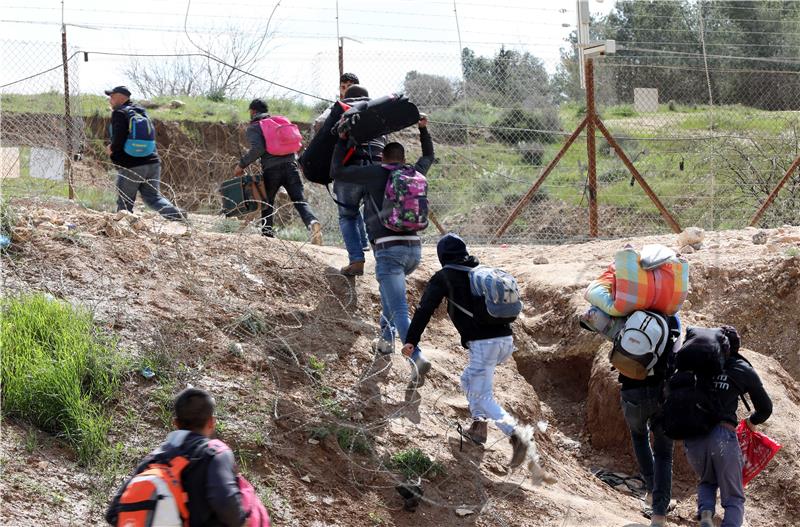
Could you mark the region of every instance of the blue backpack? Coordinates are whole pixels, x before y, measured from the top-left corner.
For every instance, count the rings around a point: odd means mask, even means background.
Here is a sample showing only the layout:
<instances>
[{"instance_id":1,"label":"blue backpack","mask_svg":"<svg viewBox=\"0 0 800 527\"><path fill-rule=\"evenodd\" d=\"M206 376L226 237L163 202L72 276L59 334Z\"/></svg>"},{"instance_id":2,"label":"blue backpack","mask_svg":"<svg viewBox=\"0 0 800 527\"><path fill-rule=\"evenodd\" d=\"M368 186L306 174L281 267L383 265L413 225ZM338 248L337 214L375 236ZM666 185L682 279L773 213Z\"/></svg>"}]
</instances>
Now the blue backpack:
<instances>
[{"instance_id":1,"label":"blue backpack","mask_svg":"<svg viewBox=\"0 0 800 527\"><path fill-rule=\"evenodd\" d=\"M499 324L508 324L514 321L522 311L523 306L517 282L512 275L502 270L487 266L471 267L453 264L447 264L443 267L467 272L472 296L474 301L471 311L449 299L454 306L465 314L481 323L492 325Z\"/></svg>"},{"instance_id":2,"label":"blue backpack","mask_svg":"<svg viewBox=\"0 0 800 527\"><path fill-rule=\"evenodd\" d=\"M130 156L135 157L146 157L154 153L156 149L156 133L155 128L151 120L143 110L139 111L129 106L126 110L129 119L128 136L123 148L124 152Z\"/></svg>"}]
</instances>

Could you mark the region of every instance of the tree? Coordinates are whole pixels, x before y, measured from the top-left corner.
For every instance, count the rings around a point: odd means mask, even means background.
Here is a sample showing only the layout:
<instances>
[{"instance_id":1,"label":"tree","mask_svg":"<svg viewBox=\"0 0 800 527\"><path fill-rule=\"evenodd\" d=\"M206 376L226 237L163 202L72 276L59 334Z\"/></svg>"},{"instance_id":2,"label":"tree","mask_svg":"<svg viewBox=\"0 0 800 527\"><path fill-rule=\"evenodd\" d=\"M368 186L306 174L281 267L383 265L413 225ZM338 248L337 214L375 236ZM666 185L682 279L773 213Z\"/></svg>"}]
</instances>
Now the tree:
<instances>
[{"instance_id":1,"label":"tree","mask_svg":"<svg viewBox=\"0 0 800 527\"><path fill-rule=\"evenodd\" d=\"M187 54L166 59L161 57L155 60L145 60L135 57L130 61L123 71L144 97L190 95L200 95L215 99L247 97L257 79L248 74L266 57L265 48L274 33L266 30L257 33L243 32L238 28L232 26L211 34L198 45L201 51L193 50L188 52L176 44L176 55Z\"/></svg>"},{"instance_id":2,"label":"tree","mask_svg":"<svg viewBox=\"0 0 800 527\"><path fill-rule=\"evenodd\" d=\"M504 45L493 58L477 57L474 52L468 48L462 49L462 70L464 74L465 94L482 98L491 103L507 107L511 103L518 105L526 101L532 104L539 106L553 103L555 93L551 85L549 77L542 61L529 53L506 49Z\"/></svg>"},{"instance_id":3,"label":"tree","mask_svg":"<svg viewBox=\"0 0 800 527\"><path fill-rule=\"evenodd\" d=\"M709 86L714 103L747 105L770 110L795 109L800 98L800 30L800 2L777 0L760 2L736 1L719 2L679 0L669 2L649 0L619 2L609 14L592 22L593 39L615 39L621 48L615 56L603 58L603 66L595 69L596 75L606 74L601 83L612 87L613 100L606 100L598 94L598 99L605 103L631 102L635 87L654 87L659 89L659 99L692 104L705 104L709 102ZM562 50L562 61L555 80L562 96L574 97L577 78L576 54ZM710 72L706 78L706 61Z\"/></svg>"},{"instance_id":4,"label":"tree","mask_svg":"<svg viewBox=\"0 0 800 527\"><path fill-rule=\"evenodd\" d=\"M414 71L409 71L406 75L404 82L404 93L413 102L419 106L428 108L431 107L446 107L451 105L455 98L454 88L452 82L445 77L437 75L425 74Z\"/></svg>"}]
</instances>

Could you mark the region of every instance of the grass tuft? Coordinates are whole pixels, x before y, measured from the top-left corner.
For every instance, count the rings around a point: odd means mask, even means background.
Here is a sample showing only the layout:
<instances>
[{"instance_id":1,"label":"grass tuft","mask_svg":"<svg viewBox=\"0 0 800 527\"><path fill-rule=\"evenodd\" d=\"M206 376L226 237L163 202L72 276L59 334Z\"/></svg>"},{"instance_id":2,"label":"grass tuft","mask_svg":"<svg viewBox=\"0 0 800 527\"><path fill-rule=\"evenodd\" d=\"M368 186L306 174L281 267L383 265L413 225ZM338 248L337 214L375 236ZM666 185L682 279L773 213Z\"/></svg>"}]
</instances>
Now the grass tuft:
<instances>
[{"instance_id":1,"label":"grass tuft","mask_svg":"<svg viewBox=\"0 0 800 527\"><path fill-rule=\"evenodd\" d=\"M0 345L2 349L2 401L4 414L19 417L42 429L64 439L76 452L80 463L87 464L98 456L106 446L110 423L106 407L117 393L124 366L115 350L114 343L96 332L92 313L40 294L6 297L2 302L2 320L0 324Z\"/></svg>"},{"instance_id":2,"label":"grass tuft","mask_svg":"<svg viewBox=\"0 0 800 527\"><path fill-rule=\"evenodd\" d=\"M388 467L401 473L409 480L419 477L423 477L427 479L433 479L440 475L444 474L445 470L443 465L433 460L426 454L418 448L413 448L401 451L391 456Z\"/></svg>"}]
</instances>

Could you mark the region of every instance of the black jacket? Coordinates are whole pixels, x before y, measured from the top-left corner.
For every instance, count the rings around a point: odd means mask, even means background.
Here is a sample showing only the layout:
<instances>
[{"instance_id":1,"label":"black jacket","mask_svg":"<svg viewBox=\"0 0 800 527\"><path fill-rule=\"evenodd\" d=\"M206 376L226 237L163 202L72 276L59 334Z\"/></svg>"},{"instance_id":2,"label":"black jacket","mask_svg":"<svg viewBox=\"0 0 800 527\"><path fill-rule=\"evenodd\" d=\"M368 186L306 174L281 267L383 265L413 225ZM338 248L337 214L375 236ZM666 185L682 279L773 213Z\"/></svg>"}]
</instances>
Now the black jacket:
<instances>
[{"instance_id":1,"label":"black jacket","mask_svg":"<svg viewBox=\"0 0 800 527\"><path fill-rule=\"evenodd\" d=\"M150 164L160 163L160 159L156 150L148 156L142 157L133 157L124 152L124 146L129 134L129 111L132 110L143 115L147 115L146 110L128 101L112 111L110 130L111 156L111 160L115 165L128 168Z\"/></svg>"},{"instance_id":2,"label":"black jacket","mask_svg":"<svg viewBox=\"0 0 800 527\"><path fill-rule=\"evenodd\" d=\"M383 237L396 236L399 234L383 226L377 212L382 208L384 193L390 171L380 165L362 166L343 166L343 161L347 151L347 141L340 139L335 147L331 169L332 179L365 185L368 195L364 208L365 222L370 241L374 241ZM414 166L416 170L423 175L427 173L434 160L434 150L432 140L427 128L421 128L420 133L422 155Z\"/></svg>"},{"instance_id":3,"label":"black jacket","mask_svg":"<svg viewBox=\"0 0 800 527\"><path fill-rule=\"evenodd\" d=\"M643 380L632 379L621 374L618 377L622 391L633 389L653 386L655 387L662 386L664 382L674 370L674 360L675 354L680 347L681 331L680 321L677 316L667 316L666 318L670 333L665 349L653 369L653 375L650 375Z\"/></svg>"},{"instance_id":4,"label":"black jacket","mask_svg":"<svg viewBox=\"0 0 800 527\"><path fill-rule=\"evenodd\" d=\"M246 138L251 148L240 158L239 167L245 168L260 158L263 173L268 169L276 167L284 163L293 162L297 159L294 153L283 156L275 156L267 152L265 140L259 121L271 116L266 113L255 115L251 120L246 130Z\"/></svg>"},{"instance_id":5,"label":"black jacket","mask_svg":"<svg viewBox=\"0 0 800 527\"><path fill-rule=\"evenodd\" d=\"M740 395L748 394L753 404L753 413L749 416L752 423L757 425L766 421L772 413L772 402L765 390L759 377L752 365L737 353L728 358L724 366L724 373L713 378L713 389L720 404L720 420L736 425L738 421L736 414Z\"/></svg>"},{"instance_id":6,"label":"black jacket","mask_svg":"<svg viewBox=\"0 0 800 527\"><path fill-rule=\"evenodd\" d=\"M416 309L408 331L405 343L419 344L422 334L435 311L443 299L448 298L448 314L450 318L460 335L462 346L468 349L468 342L513 335L510 324L482 325L454 306L452 302L468 309L472 304L472 296L467 272L448 268L443 268L433 275L426 286L419 304ZM475 257L470 257L465 261L459 264L475 268L479 263Z\"/></svg>"},{"instance_id":7,"label":"black jacket","mask_svg":"<svg viewBox=\"0 0 800 527\"><path fill-rule=\"evenodd\" d=\"M141 472L152 462L162 460L167 461L178 455L185 455L193 461L183 470L181 478L183 489L187 492L190 527L241 527L247 516L241 504L241 497L236 476L234 455L230 450L212 455L206 448L208 438L196 433L178 430L169 434L166 441L144 459L134 471L131 477ZM116 525L120 498L130 478L128 477L115 495L104 517L109 524Z\"/></svg>"}]
</instances>

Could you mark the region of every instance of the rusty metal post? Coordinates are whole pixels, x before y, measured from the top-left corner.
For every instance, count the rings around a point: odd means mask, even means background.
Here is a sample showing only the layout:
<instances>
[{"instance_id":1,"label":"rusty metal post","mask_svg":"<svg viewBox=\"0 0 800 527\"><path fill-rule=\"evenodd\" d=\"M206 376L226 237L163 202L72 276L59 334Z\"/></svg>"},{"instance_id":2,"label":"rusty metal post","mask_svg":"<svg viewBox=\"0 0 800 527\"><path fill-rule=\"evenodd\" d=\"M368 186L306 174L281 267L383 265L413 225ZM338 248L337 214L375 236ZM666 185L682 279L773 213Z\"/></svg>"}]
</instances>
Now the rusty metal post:
<instances>
[{"instance_id":1,"label":"rusty metal post","mask_svg":"<svg viewBox=\"0 0 800 527\"><path fill-rule=\"evenodd\" d=\"M341 78L344 72L343 63L344 58L343 49L343 40L340 36L338 44L339 44L338 49L338 57L339 77Z\"/></svg>"},{"instance_id":2,"label":"rusty metal post","mask_svg":"<svg viewBox=\"0 0 800 527\"><path fill-rule=\"evenodd\" d=\"M429 220L433 223L441 235L445 235L447 232L438 220L438 219L433 212L434 211L429 210L428 212L428 216Z\"/></svg>"},{"instance_id":3,"label":"rusty metal post","mask_svg":"<svg viewBox=\"0 0 800 527\"><path fill-rule=\"evenodd\" d=\"M800 155L794 161L780 181L767 198L766 200L756 213L751 220L749 225L754 227L761 218L765 212L774 201L781 189L788 181L791 177L794 171L800 167Z\"/></svg>"},{"instance_id":4,"label":"rusty metal post","mask_svg":"<svg viewBox=\"0 0 800 527\"><path fill-rule=\"evenodd\" d=\"M596 162L595 123L598 119L596 112L593 71L593 60L586 57L584 69L585 73L587 122L586 129L586 139L588 159L588 179L589 201L589 236L595 239L598 235L598 216L597 193Z\"/></svg>"},{"instance_id":5,"label":"rusty metal post","mask_svg":"<svg viewBox=\"0 0 800 527\"><path fill-rule=\"evenodd\" d=\"M72 135L71 133L72 127L70 105L70 95L68 65L66 25L62 25L62 60L64 80L64 117L65 163L64 167L68 186L68 198L73 201L75 196L71 169L72 157Z\"/></svg>"},{"instance_id":6,"label":"rusty metal post","mask_svg":"<svg viewBox=\"0 0 800 527\"><path fill-rule=\"evenodd\" d=\"M502 225L495 234L490 243L504 234L508 227L514 222L525 206L532 200L533 196L553 169L580 134L587 125L588 116L579 125L568 139L554 158L544 169L537 180L524 196L520 200Z\"/></svg>"},{"instance_id":7,"label":"rusty metal post","mask_svg":"<svg viewBox=\"0 0 800 527\"><path fill-rule=\"evenodd\" d=\"M651 188L644 179L605 126L600 119L596 119L596 126L605 137L615 151L617 155L648 196L658 209L662 216L670 226L675 233L680 233L682 229L678 223L665 207Z\"/></svg>"}]
</instances>

